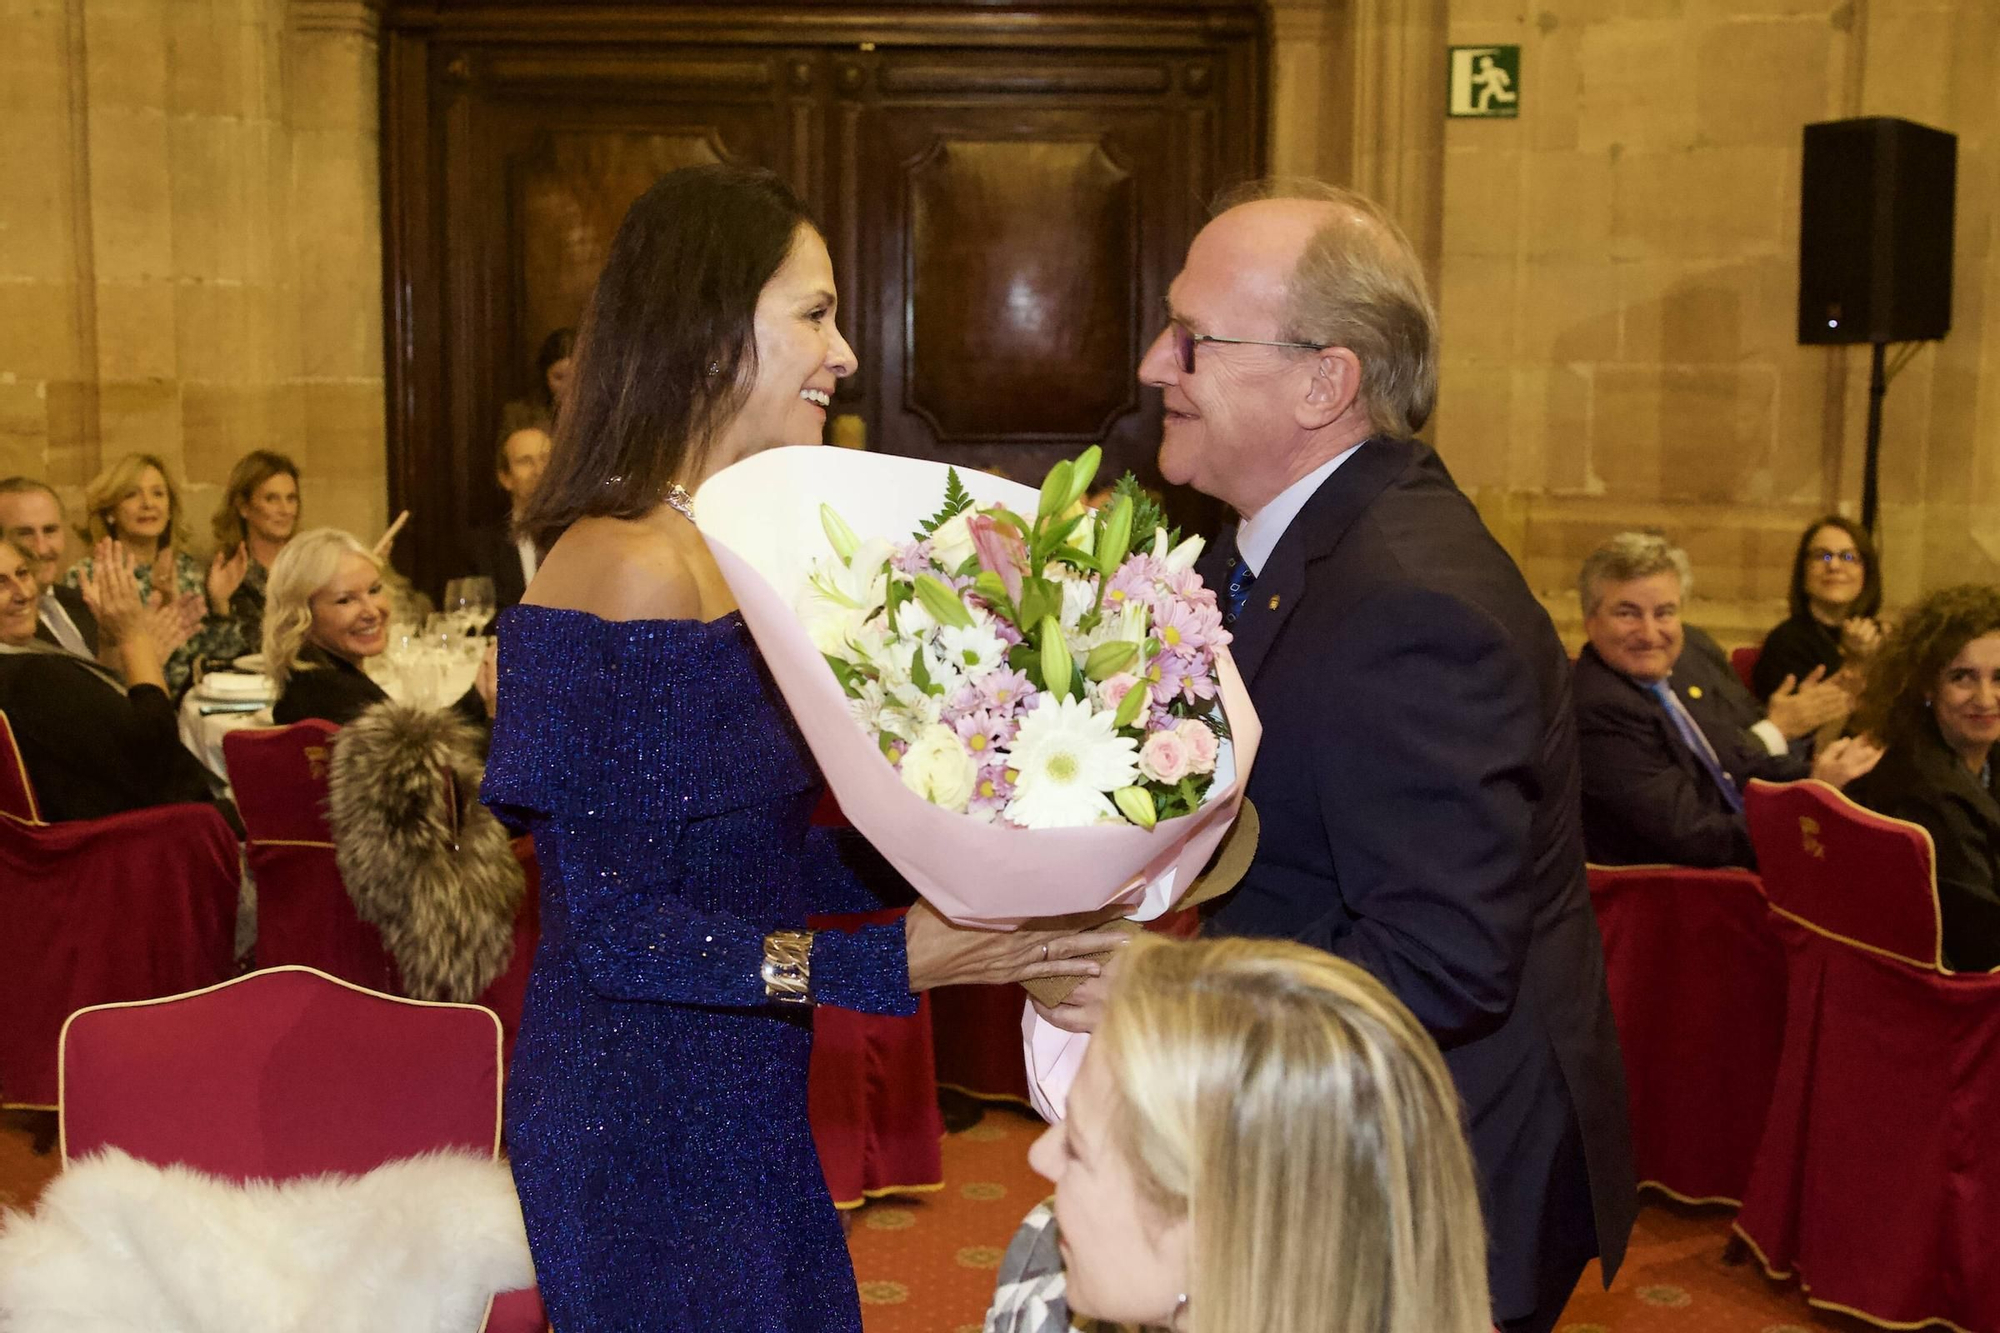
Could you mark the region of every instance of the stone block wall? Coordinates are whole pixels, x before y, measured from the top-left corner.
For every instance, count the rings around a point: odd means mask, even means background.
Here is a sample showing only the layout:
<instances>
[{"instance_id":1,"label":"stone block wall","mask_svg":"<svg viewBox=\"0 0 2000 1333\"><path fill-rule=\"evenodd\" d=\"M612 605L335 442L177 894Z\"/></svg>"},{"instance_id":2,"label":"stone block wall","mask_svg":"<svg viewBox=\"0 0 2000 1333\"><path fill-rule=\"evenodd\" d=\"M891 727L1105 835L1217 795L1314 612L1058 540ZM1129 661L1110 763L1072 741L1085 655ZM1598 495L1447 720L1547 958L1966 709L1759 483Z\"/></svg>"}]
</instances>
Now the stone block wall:
<instances>
[{"instance_id":1,"label":"stone block wall","mask_svg":"<svg viewBox=\"0 0 2000 1333\"><path fill-rule=\"evenodd\" d=\"M1815 118L1900 114L1960 135L1954 331L1914 355L1888 393L1883 460L1883 534L1892 603L1948 581L2000 578L2000 13L1993 0L1272 0L1272 169L1350 182L1391 207L1428 261L1443 317L1444 370L1433 438L1566 629L1576 632L1572 574L1587 549L1619 526L1661 526L1691 548L1707 622L1731 641L1751 637L1778 614L1789 548L1812 512L1858 507L1867 379L1866 349L1801 349L1793 340L1800 126ZM185 478L200 521L235 456L257 446L289 451L306 471L307 520L372 533L385 521L376 13L370 0L0 0L0 316L0 469L47 476L72 499L101 464L131 448L160 451ZM1445 44L1515 42L1523 48L1523 111L1516 121L1444 120Z\"/></svg>"},{"instance_id":2,"label":"stone block wall","mask_svg":"<svg viewBox=\"0 0 2000 1333\"><path fill-rule=\"evenodd\" d=\"M1390 199L1437 196L1435 232L1404 203L1398 215L1433 265L1443 330L1441 395L1433 439L1571 636L1577 632L1573 576L1586 551L1620 526L1661 527L1688 547L1697 569L1701 617L1729 642L1751 640L1781 614L1788 559L1802 523L1828 508L1857 514L1866 417L1867 349L1801 349L1794 338L1801 127L1811 121L1859 115L1901 115L1960 135L1953 333L1915 353L1887 395L1882 472L1882 534L1891 603L1950 582L2000 577L2000 266L1994 209L2000 200L2000 7L1987 0L1333 0L1278 5L1274 163L1382 190L1367 166L1387 141L1413 162L1434 142L1442 160L1435 185L1391 181ZM1522 112L1515 120L1445 120L1441 111L1446 44L1493 43L1522 47ZM1345 136L1325 105L1429 77L1439 104ZM1355 72L1349 51L1387 48L1414 28L1423 34L1400 73L1389 60Z\"/></svg>"},{"instance_id":3,"label":"stone block wall","mask_svg":"<svg viewBox=\"0 0 2000 1333\"><path fill-rule=\"evenodd\" d=\"M12 186L0 203L0 475L23 472L50 480L74 509L83 486L101 466L134 449L161 454L184 486L192 525L202 534L232 462L248 449L285 451L302 466L307 524L342 526L371 537L384 523L385 498L375 13L355 0L0 0L0 171Z\"/></svg>"}]
</instances>

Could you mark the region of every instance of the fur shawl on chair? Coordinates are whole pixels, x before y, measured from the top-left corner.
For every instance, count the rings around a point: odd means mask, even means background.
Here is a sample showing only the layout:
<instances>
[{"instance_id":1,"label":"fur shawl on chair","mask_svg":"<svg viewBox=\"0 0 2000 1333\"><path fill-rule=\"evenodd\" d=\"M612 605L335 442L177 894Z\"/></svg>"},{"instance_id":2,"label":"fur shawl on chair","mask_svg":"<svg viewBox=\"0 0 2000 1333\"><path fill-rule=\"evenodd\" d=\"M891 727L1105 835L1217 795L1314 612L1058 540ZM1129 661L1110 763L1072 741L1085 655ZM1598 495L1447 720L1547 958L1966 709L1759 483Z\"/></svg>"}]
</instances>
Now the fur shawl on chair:
<instances>
[{"instance_id":1,"label":"fur shawl on chair","mask_svg":"<svg viewBox=\"0 0 2000 1333\"><path fill-rule=\"evenodd\" d=\"M0 1327L11 1333L360 1333L475 1333L491 1296L533 1285L533 1271L513 1182L505 1163L460 1152L442 1152L386 1163L363 1176L235 1183L178 1166L160 1167L109 1149L71 1165L47 1188L33 1216L14 1212L0 1222Z\"/></svg>"},{"instance_id":2,"label":"fur shawl on chair","mask_svg":"<svg viewBox=\"0 0 2000 1333\"><path fill-rule=\"evenodd\" d=\"M382 703L368 708L334 737L330 776L329 818L339 870L360 917L379 928L385 947L398 966L405 994L417 998L473 1002L510 963L515 921L524 894L524 875L505 830L477 799L483 774L475 730L453 712Z\"/></svg>"}]
</instances>

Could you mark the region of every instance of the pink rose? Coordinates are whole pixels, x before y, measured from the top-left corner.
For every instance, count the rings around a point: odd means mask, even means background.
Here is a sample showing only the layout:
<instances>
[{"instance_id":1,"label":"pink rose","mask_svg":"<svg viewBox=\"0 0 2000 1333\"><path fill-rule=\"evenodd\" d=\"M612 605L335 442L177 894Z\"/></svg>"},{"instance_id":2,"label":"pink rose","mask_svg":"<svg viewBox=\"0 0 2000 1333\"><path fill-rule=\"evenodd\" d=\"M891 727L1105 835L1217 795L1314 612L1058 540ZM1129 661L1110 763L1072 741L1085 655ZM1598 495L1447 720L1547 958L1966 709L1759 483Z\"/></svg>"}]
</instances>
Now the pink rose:
<instances>
[{"instance_id":1,"label":"pink rose","mask_svg":"<svg viewBox=\"0 0 2000 1333\"><path fill-rule=\"evenodd\" d=\"M1115 712L1121 705L1125 697L1139 682L1138 677L1128 672L1119 672L1108 677L1097 686L1101 707Z\"/></svg>"},{"instance_id":2,"label":"pink rose","mask_svg":"<svg viewBox=\"0 0 2000 1333\"><path fill-rule=\"evenodd\" d=\"M1189 748L1191 772L1198 774L1212 773L1215 768L1219 746L1216 734L1207 724L1195 719L1186 719L1176 727L1176 733Z\"/></svg>"},{"instance_id":3,"label":"pink rose","mask_svg":"<svg viewBox=\"0 0 2000 1333\"><path fill-rule=\"evenodd\" d=\"M1192 753L1186 741L1175 729L1152 732L1146 739L1140 751L1138 765L1142 774L1150 780L1168 784L1177 783L1191 772Z\"/></svg>"}]
</instances>

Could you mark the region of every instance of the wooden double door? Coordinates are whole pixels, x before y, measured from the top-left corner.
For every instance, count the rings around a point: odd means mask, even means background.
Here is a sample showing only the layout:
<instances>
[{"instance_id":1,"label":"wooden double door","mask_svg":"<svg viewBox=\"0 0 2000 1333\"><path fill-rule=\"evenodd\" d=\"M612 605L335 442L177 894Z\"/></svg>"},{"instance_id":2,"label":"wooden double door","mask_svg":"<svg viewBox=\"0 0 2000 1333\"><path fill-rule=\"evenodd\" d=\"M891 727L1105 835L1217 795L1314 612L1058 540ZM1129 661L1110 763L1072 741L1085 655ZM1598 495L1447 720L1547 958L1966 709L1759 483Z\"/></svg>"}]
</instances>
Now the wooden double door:
<instances>
[{"instance_id":1,"label":"wooden double door","mask_svg":"<svg viewBox=\"0 0 2000 1333\"><path fill-rule=\"evenodd\" d=\"M384 149L392 504L415 511L408 551L420 587L459 573L459 532L502 511L490 461L504 403L531 393L536 349L551 330L576 324L625 209L663 173L690 163L762 164L787 177L823 222L842 295L842 324L861 366L839 389L833 430L883 450L999 470L1033 482L1054 459L1101 444L1109 473L1129 468L1155 484L1160 402L1133 374L1160 322L1166 289L1215 190L1262 167L1265 38L1255 3L942 5L649 6L391 6L384 36ZM1198 496L1170 495L1183 520L1207 526L1214 513Z\"/></svg>"}]
</instances>

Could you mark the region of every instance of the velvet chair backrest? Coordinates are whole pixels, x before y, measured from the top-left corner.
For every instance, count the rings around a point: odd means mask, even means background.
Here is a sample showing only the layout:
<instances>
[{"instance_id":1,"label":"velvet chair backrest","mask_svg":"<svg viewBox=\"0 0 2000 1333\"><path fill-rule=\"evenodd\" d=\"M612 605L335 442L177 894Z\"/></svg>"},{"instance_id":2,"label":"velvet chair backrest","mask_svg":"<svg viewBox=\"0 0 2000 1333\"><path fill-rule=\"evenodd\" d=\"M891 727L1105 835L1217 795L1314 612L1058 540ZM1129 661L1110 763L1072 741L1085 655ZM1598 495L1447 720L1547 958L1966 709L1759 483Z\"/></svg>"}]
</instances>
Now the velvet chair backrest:
<instances>
[{"instance_id":1,"label":"velvet chair backrest","mask_svg":"<svg viewBox=\"0 0 2000 1333\"><path fill-rule=\"evenodd\" d=\"M376 928L360 919L340 875L326 812L331 746L339 728L322 720L308 720L285 728L238 730L223 737L225 760L248 837L246 855L260 896L256 959L260 966L297 965L312 967L369 989L393 993L401 989L399 976Z\"/></svg>"},{"instance_id":2,"label":"velvet chair backrest","mask_svg":"<svg viewBox=\"0 0 2000 1333\"><path fill-rule=\"evenodd\" d=\"M1737 647L1730 653L1730 663L1746 689L1754 690L1753 678L1756 666L1761 656L1761 645Z\"/></svg>"},{"instance_id":3,"label":"velvet chair backrest","mask_svg":"<svg viewBox=\"0 0 2000 1333\"><path fill-rule=\"evenodd\" d=\"M0 710L0 813L31 823L41 823L38 804L23 760L5 712Z\"/></svg>"},{"instance_id":4,"label":"velvet chair backrest","mask_svg":"<svg viewBox=\"0 0 2000 1333\"><path fill-rule=\"evenodd\" d=\"M0 1098L10 1105L53 1107L58 1100L58 1039L64 1019L81 1006L169 995L222 980L232 973L240 868L236 835L213 806L202 804L153 807L97 819L36 825L0 814Z\"/></svg>"},{"instance_id":5,"label":"velvet chair backrest","mask_svg":"<svg viewBox=\"0 0 2000 1333\"><path fill-rule=\"evenodd\" d=\"M1811 780L1780 784L1752 781L1746 792L1746 814L1766 892L1774 908L1823 933L1929 969L1943 969L1941 925L1934 871L1934 851L1929 834L1920 826L1867 811L1827 784Z\"/></svg>"},{"instance_id":6,"label":"velvet chair backrest","mask_svg":"<svg viewBox=\"0 0 2000 1333\"><path fill-rule=\"evenodd\" d=\"M1785 1013L1785 958L1757 875L1744 870L1659 866L1589 867L1592 904L1603 942L1607 985L1624 1057L1634 1158L1641 1182L1685 1201L1720 1202L1740 1200L1756 1152L1778 1060Z\"/></svg>"},{"instance_id":7,"label":"velvet chair backrest","mask_svg":"<svg viewBox=\"0 0 2000 1333\"><path fill-rule=\"evenodd\" d=\"M305 967L263 970L191 993L137 1003L90 1007L74 1015L62 1030L62 1145L66 1162L105 1145L157 1163L183 1162L205 1172L235 1178L287 1178L333 1171L362 1173L384 1162L444 1147L491 1155L498 1148L500 1124L500 1027L493 1014L476 1006L417 1001L375 993Z\"/></svg>"}]
</instances>

